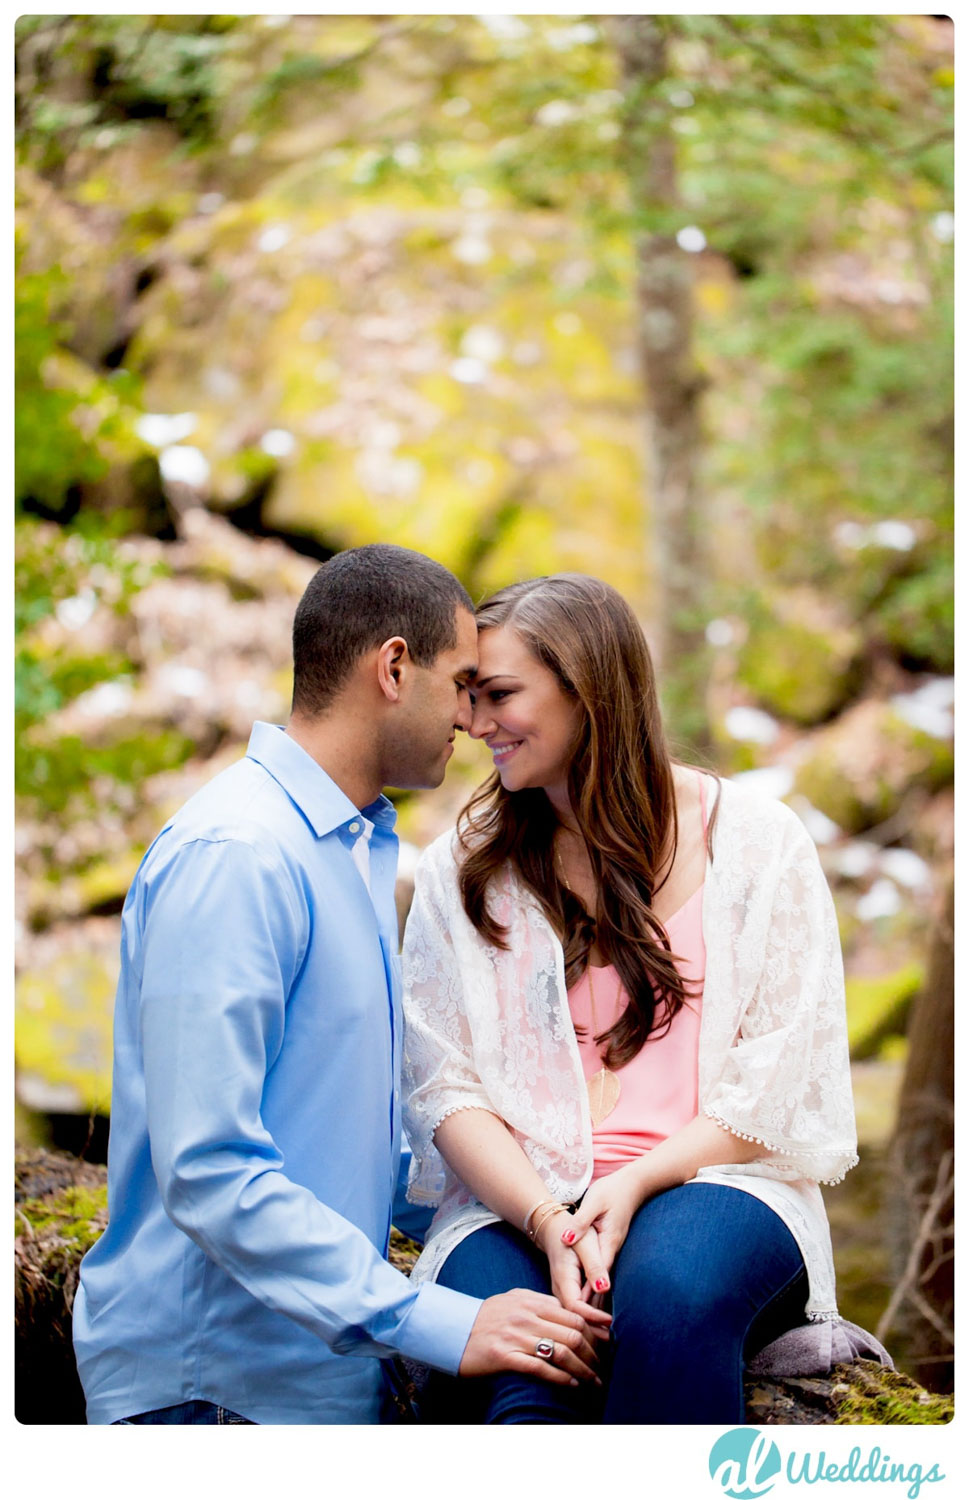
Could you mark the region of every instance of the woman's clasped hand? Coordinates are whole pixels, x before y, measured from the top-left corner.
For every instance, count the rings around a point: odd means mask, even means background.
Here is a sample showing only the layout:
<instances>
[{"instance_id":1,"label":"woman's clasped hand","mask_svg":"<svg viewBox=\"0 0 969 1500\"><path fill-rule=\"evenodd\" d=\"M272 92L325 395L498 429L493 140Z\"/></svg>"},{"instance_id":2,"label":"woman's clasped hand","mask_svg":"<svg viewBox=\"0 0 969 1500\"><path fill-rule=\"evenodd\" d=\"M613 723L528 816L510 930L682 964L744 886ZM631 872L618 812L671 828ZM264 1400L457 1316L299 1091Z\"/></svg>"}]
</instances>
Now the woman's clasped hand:
<instances>
[{"instance_id":1,"label":"woman's clasped hand","mask_svg":"<svg viewBox=\"0 0 969 1500\"><path fill-rule=\"evenodd\" d=\"M585 1299L597 1294L601 1296L610 1290L610 1273L617 1254L626 1239L633 1216L644 1200L642 1191L620 1169L591 1185L568 1225L562 1229L560 1237L563 1248L573 1254L584 1278L580 1295ZM556 1295L560 1295L555 1282L555 1261L549 1256Z\"/></svg>"},{"instance_id":2,"label":"woman's clasped hand","mask_svg":"<svg viewBox=\"0 0 969 1500\"><path fill-rule=\"evenodd\" d=\"M432 1374L421 1407L426 1421L504 1423L742 1423L744 1361L796 1325L838 1318L830 1240L820 1184L836 1182L857 1161L837 920L813 842L793 810L670 757L649 650L636 615L613 588L583 574L562 574L511 585L478 606L478 666L470 679L471 735L491 750L494 772L418 862L403 947L405 1128L413 1150L413 1201L439 1205L412 1277L482 1298L539 1296L516 1313L512 1363L475 1365L478 1383Z\"/></svg>"},{"instance_id":3,"label":"woman's clasped hand","mask_svg":"<svg viewBox=\"0 0 969 1500\"><path fill-rule=\"evenodd\" d=\"M535 1237L535 1242L547 1257L552 1291L563 1307L575 1309L589 1302L595 1294L604 1294L608 1289L608 1268L602 1261L596 1232L591 1229L578 1245L573 1243L574 1230L560 1226L574 1224L572 1216L557 1215L545 1222Z\"/></svg>"}]
</instances>

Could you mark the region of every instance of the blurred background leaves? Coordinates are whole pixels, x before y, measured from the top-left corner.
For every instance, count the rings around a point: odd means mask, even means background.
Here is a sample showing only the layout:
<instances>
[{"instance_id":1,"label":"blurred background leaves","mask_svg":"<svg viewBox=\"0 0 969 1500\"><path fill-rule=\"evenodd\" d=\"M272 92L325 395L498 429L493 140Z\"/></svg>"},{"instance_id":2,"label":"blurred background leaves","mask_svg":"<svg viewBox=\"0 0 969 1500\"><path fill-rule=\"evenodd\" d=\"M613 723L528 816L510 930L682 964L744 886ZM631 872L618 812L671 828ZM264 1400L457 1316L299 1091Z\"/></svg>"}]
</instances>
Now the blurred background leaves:
<instances>
[{"instance_id":1,"label":"blurred background leaves","mask_svg":"<svg viewBox=\"0 0 969 1500\"><path fill-rule=\"evenodd\" d=\"M89 1113L108 1111L110 1006L120 906L139 854L188 792L243 751L251 719L287 715L291 610L316 565L340 548L382 538L425 550L456 570L476 598L517 577L571 568L608 578L637 608L657 656L677 751L789 799L815 837L836 898L845 952L863 1155L854 1197L831 1195L840 1273L861 1321L880 1318L920 1232L949 1266L947 1229L924 1225L932 1194L909 1157L890 1195L884 1165L907 1148L894 1105L907 1068L934 1101L920 1156L943 1159L952 1084L910 1057L909 1026L945 1048L945 984L925 985L926 964L943 976L952 857L953 489L952 24L931 16L22 16L16 24L16 705L19 1132L84 1144ZM415 850L451 820L487 762L466 740L438 794L399 797L405 875ZM951 1348L916 1315L917 1290L892 1302L893 1334L923 1378L951 1379Z\"/></svg>"}]
</instances>

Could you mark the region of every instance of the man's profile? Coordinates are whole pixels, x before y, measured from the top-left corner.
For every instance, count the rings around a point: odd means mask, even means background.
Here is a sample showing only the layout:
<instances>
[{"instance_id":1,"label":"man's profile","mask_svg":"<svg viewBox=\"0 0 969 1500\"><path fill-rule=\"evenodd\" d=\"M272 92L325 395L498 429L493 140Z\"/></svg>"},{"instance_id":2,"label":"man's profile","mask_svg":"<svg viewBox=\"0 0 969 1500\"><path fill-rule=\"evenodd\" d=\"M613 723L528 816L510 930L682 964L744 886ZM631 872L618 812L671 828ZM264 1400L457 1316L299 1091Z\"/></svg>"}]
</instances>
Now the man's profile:
<instances>
[{"instance_id":1,"label":"man's profile","mask_svg":"<svg viewBox=\"0 0 969 1500\"><path fill-rule=\"evenodd\" d=\"M402 1024L394 885L397 849L394 809L381 787L431 787L442 781L455 732L470 722L468 687L477 659L472 601L440 564L402 548L378 544L341 553L317 571L295 612L293 714L287 727L255 723L246 755L191 798L156 837L136 874L122 917L122 962L116 1006L107 1231L84 1260L74 1311L75 1347L91 1423L367 1423L381 1420L381 1358L400 1354L451 1373L484 1374L520 1357L541 1338L557 1340L547 1379L586 1377L594 1360L582 1321L548 1299L519 1291L483 1302L435 1286L417 1289L385 1261L400 1147L399 1074Z\"/></svg>"}]
</instances>

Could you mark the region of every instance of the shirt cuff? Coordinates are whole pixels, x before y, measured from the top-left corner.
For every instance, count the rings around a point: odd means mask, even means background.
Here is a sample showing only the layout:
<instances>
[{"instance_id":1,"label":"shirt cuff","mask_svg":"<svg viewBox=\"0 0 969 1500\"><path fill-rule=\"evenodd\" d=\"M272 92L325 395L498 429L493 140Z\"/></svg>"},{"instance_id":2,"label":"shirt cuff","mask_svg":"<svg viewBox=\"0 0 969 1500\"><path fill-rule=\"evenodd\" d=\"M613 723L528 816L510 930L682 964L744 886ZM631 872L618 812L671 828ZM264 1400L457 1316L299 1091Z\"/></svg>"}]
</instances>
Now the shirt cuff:
<instances>
[{"instance_id":1,"label":"shirt cuff","mask_svg":"<svg viewBox=\"0 0 969 1500\"><path fill-rule=\"evenodd\" d=\"M474 1322L482 1306L481 1300L428 1281L419 1288L417 1296L400 1327L395 1343L404 1357L456 1376Z\"/></svg>"}]
</instances>

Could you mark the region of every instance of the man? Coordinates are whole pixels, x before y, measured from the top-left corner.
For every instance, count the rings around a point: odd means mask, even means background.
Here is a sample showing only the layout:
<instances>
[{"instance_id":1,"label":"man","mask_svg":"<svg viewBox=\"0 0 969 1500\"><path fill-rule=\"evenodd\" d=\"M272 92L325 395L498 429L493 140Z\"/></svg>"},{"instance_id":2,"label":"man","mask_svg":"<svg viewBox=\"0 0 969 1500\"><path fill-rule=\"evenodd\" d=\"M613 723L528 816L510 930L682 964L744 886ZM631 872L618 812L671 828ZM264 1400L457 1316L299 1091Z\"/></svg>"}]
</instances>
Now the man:
<instances>
[{"instance_id":1,"label":"man","mask_svg":"<svg viewBox=\"0 0 969 1500\"><path fill-rule=\"evenodd\" d=\"M400 1148L399 1073L401 1022L394 890L397 846L394 810L380 788L440 785L456 730L470 725L468 685L476 664L476 631L469 597L445 568L415 552L381 544L343 552L317 571L295 613L293 714L286 728L256 723L246 756L190 799L150 846L129 893L122 918L122 967L116 1003L108 1229L83 1262L74 1309L75 1347L91 1423L367 1423L381 1420L381 1358L400 1354L452 1373L476 1376L503 1369L537 1369L556 1382L592 1377L594 1310L585 1321L550 1298L520 1290L482 1302L434 1285L415 1288L384 1259Z\"/></svg>"}]
</instances>

